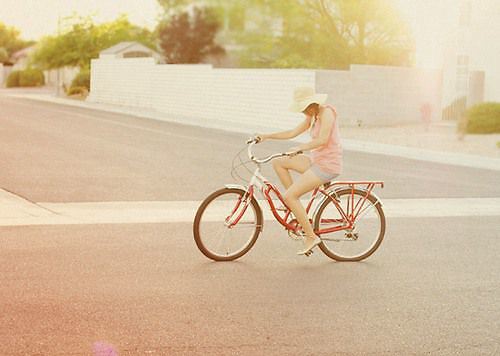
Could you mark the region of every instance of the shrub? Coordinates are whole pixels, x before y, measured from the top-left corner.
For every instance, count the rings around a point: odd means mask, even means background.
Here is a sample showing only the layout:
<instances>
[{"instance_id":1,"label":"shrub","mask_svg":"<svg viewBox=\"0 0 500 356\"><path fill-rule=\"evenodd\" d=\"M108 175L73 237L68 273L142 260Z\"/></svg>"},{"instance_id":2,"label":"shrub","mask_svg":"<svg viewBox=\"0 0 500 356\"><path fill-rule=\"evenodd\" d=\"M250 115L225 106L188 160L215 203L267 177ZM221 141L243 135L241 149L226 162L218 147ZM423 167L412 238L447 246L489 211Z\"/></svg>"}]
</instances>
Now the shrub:
<instances>
[{"instance_id":1,"label":"shrub","mask_svg":"<svg viewBox=\"0 0 500 356\"><path fill-rule=\"evenodd\" d=\"M82 68L72 81L70 89L74 87L84 87L88 89L86 90L90 90L90 72L88 68Z\"/></svg>"},{"instance_id":2,"label":"shrub","mask_svg":"<svg viewBox=\"0 0 500 356\"><path fill-rule=\"evenodd\" d=\"M500 133L500 103L491 102L487 102L473 106L467 112L467 133L477 133L481 134L494 133Z\"/></svg>"},{"instance_id":3,"label":"shrub","mask_svg":"<svg viewBox=\"0 0 500 356\"><path fill-rule=\"evenodd\" d=\"M12 87L18 87L19 85L19 79L21 71L17 70L15 70L11 72L7 78L6 86L9 88Z\"/></svg>"},{"instance_id":4,"label":"shrub","mask_svg":"<svg viewBox=\"0 0 500 356\"><path fill-rule=\"evenodd\" d=\"M67 94L68 96L73 95L84 95L88 94L88 90L86 87L82 86L73 86L68 89Z\"/></svg>"},{"instance_id":5,"label":"shrub","mask_svg":"<svg viewBox=\"0 0 500 356\"><path fill-rule=\"evenodd\" d=\"M19 86L23 87L40 86L44 85L45 84L45 80L43 72L39 69L33 68L28 68L28 69L21 71L20 75L19 76Z\"/></svg>"}]
</instances>

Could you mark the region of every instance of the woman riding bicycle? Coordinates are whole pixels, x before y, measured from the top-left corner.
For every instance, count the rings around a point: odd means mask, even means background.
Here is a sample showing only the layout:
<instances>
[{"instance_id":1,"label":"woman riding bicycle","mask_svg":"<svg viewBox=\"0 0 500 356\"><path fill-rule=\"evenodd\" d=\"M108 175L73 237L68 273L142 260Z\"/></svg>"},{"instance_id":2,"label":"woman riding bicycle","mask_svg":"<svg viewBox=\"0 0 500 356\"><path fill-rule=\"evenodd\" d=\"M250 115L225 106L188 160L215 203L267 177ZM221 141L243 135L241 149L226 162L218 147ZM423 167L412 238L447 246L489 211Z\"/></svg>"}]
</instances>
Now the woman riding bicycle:
<instances>
[{"instance_id":1,"label":"woman riding bicycle","mask_svg":"<svg viewBox=\"0 0 500 356\"><path fill-rule=\"evenodd\" d=\"M257 136L260 141L271 139L285 140L294 138L309 129L312 140L293 148L289 151L296 154L289 157L282 157L273 161L273 167L286 190L284 200L305 232L304 247L298 254L306 254L321 242L320 238L315 234L309 220L305 209L299 201L301 196L334 179L342 172L342 147L340 141L336 110L331 105L325 105L327 94L316 94L313 88L303 87L295 90L294 97L290 110L294 112L302 112L306 117L295 129L269 134L258 134ZM302 174L297 181L293 182L290 173L290 169ZM310 156L298 154L302 151L312 151Z\"/></svg>"}]
</instances>

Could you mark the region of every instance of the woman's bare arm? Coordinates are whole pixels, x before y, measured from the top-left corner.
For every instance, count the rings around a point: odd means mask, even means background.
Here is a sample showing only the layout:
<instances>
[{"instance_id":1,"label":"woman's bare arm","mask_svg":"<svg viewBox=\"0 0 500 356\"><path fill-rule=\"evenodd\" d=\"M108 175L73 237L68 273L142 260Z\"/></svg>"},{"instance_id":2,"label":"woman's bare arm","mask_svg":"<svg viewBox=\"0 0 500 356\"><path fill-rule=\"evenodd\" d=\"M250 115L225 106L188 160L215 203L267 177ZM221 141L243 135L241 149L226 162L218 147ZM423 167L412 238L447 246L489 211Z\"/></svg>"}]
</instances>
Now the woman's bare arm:
<instances>
[{"instance_id":1,"label":"woman's bare arm","mask_svg":"<svg viewBox=\"0 0 500 356\"><path fill-rule=\"evenodd\" d=\"M258 134L257 136L261 138L261 141L265 140L270 139L284 140L293 138L299 135L305 131L309 128L311 122L311 118L307 117L306 119L297 126L294 129L270 134Z\"/></svg>"},{"instance_id":2,"label":"woman's bare arm","mask_svg":"<svg viewBox=\"0 0 500 356\"><path fill-rule=\"evenodd\" d=\"M328 141L331 130L334 123L335 117L330 110L326 110L321 117L321 124L320 131L317 138L314 139L307 143L301 144L298 149L303 151L312 150L319 147L325 145Z\"/></svg>"}]
</instances>

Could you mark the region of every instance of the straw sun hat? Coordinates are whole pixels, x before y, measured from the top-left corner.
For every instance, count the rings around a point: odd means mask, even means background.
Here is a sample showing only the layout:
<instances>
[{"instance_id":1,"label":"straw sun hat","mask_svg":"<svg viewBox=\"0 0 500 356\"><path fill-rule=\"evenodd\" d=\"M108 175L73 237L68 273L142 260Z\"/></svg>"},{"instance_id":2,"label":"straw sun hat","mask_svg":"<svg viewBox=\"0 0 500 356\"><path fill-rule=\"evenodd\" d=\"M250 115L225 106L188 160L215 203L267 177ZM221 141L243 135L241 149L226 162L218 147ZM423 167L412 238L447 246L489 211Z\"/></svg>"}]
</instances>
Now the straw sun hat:
<instances>
[{"instance_id":1,"label":"straw sun hat","mask_svg":"<svg viewBox=\"0 0 500 356\"><path fill-rule=\"evenodd\" d=\"M289 108L293 112L301 112L307 108L310 104L315 103L320 104L320 105L325 103L328 95L324 94L315 93L314 88L310 87L300 87L294 90L293 101Z\"/></svg>"}]
</instances>

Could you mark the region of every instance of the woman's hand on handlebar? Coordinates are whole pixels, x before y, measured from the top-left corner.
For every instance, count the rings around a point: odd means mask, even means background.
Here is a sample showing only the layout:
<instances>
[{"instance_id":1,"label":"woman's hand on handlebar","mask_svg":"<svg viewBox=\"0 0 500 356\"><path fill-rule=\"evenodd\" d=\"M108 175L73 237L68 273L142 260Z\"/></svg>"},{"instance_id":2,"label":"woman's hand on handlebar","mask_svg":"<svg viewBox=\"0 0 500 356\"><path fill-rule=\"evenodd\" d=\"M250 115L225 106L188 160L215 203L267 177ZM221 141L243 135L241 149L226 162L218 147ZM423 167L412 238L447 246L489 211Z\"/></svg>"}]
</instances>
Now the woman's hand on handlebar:
<instances>
[{"instance_id":1,"label":"woman's hand on handlebar","mask_svg":"<svg viewBox=\"0 0 500 356\"><path fill-rule=\"evenodd\" d=\"M256 139L256 143L260 143L267 139L267 135L261 134L255 134L254 138Z\"/></svg>"},{"instance_id":2,"label":"woman's hand on handlebar","mask_svg":"<svg viewBox=\"0 0 500 356\"><path fill-rule=\"evenodd\" d=\"M303 153L303 149L302 151L299 147L293 147L285 153L291 157L298 155Z\"/></svg>"},{"instance_id":3,"label":"woman's hand on handlebar","mask_svg":"<svg viewBox=\"0 0 500 356\"><path fill-rule=\"evenodd\" d=\"M267 138L266 135L255 134L255 135L250 138L246 141L247 144L254 143L256 144L262 142Z\"/></svg>"}]
</instances>

